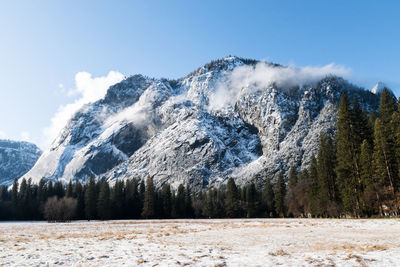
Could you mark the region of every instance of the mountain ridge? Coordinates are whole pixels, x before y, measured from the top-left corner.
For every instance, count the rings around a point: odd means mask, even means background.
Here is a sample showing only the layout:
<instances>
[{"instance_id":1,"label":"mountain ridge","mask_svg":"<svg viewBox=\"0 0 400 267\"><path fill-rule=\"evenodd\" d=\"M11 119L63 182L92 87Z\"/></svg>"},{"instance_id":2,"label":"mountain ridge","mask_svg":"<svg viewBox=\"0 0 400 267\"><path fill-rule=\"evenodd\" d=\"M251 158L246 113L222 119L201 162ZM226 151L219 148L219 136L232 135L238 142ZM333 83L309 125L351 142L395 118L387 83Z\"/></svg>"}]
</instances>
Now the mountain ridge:
<instances>
[{"instance_id":1,"label":"mountain ridge","mask_svg":"<svg viewBox=\"0 0 400 267\"><path fill-rule=\"evenodd\" d=\"M31 178L36 182L41 178L64 181L75 180L86 180L93 175L99 179L106 179L113 183L116 179L145 178L152 175L157 187L168 181L175 188L181 183L188 183L195 190L225 182L228 177L234 177L239 184L255 181L261 183L266 176L275 177L279 171L285 172L292 163L300 169L307 166L312 153L316 153L320 131L334 136L338 101L341 93L345 92L358 99L360 103L368 109L377 109L377 96L351 84L341 78L330 75L309 84L282 88L273 84L266 86L255 83L236 88L232 78L237 72L257 69L258 64L265 64L267 68L288 68L277 64L234 57L228 57L204 65L186 76L177 80L158 79L134 75L111 87L104 98L94 103L86 105L72 118L48 150L44 152L34 167L23 178ZM214 103L222 100L222 105L215 107ZM232 98L230 102L226 102L227 98Z\"/></svg>"},{"instance_id":2,"label":"mountain ridge","mask_svg":"<svg viewBox=\"0 0 400 267\"><path fill-rule=\"evenodd\" d=\"M0 139L0 185L11 185L15 178L19 178L22 176L32 168L41 154L41 150L35 145L31 143L23 141L16 141L10 140Z\"/></svg>"}]
</instances>

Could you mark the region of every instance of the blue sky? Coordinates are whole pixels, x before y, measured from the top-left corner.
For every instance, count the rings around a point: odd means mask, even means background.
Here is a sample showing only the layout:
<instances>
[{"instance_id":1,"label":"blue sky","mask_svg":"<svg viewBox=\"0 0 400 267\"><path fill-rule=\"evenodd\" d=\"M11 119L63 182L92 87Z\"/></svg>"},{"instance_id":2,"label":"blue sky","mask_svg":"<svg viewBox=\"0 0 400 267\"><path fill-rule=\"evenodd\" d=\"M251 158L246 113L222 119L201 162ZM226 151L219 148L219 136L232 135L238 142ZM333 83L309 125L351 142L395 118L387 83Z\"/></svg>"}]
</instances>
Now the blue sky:
<instances>
[{"instance_id":1,"label":"blue sky","mask_svg":"<svg viewBox=\"0 0 400 267\"><path fill-rule=\"evenodd\" d=\"M51 120L60 108L80 98L79 92L67 93L77 87L75 80L76 74L83 71L91 73L93 77L107 76L111 70L128 75L141 73L149 76L175 78L183 76L210 60L233 55L301 66L316 66L335 63L352 69L351 82L370 88L379 80L389 85L396 94L400 95L400 54L399 50L400 36L400 1L211 1L39 1L0 1L0 137L14 139L29 139L44 148L50 141L43 131L52 124Z\"/></svg>"}]
</instances>

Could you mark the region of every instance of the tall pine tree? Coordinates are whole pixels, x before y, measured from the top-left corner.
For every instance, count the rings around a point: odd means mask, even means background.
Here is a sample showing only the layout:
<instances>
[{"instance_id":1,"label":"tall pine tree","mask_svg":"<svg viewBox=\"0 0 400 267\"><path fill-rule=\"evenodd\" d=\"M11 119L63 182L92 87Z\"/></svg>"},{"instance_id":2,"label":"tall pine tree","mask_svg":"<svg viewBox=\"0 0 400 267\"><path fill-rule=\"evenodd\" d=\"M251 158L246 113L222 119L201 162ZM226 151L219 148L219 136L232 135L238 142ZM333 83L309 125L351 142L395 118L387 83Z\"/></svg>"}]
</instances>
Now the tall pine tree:
<instances>
[{"instance_id":1,"label":"tall pine tree","mask_svg":"<svg viewBox=\"0 0 400 267\"><path fill-rule=\"evenodd\" d=\"M286 193L286 186L283 175L281 172L278 174L278 178L277 181L275 185L274 192L275 199L274 200L275 204L275 208L277 213L280 217L284 217L286 214L286 212L284 202L285 197Z\"/></svg>"},{"instance_id":2,"label":"tall pine tree","mask_svg":"<svg viewBox=\"0 0 400 267\"><path fill-rule=\"evenodd\" d=\"M98 217L102 220L107 220L111 218L111 206L110 193L110 189L109 185L107 181L106 181L101 184L98 201L97 202L97 211Z\"/></svg>"},{"instance_id":3,"label":"tall pine tree","mask_svg":"<svg viewBox=\"0 0 400 267\"><path fill-rule=\"evenodd\" d=\"M146 181L146 188L144 196L144 201L143 206L142 217L146 219L150 219L155 217L155 190L153 182L153 177L149 176Z\"/></svg>"},{"instance_id":4,"label":"tall pine tree","mask_svg":"<svg viewBox=\"0 0 400 267\"><path fill-rule=\"evenodd\" d=\"M344 208L346 212L353 214L353 216L360 216L361 212L361 205L360 198L362 193L360 189L361 185L361 169L359 163L360 139L354 130L354 112L352 112L346 93L342 93L339 106L337 125L337 131L336 140L337 146L336 155L337 161L336 172L338 185L343 201Z\"/></svg>"},{"instance_id":5,"label":"tall pine tree","mask_svg":"<svg viewBox=\"0 0 400 267\"><path fill-rule=\"evenodd\" d=\"M194 211L192 205L192 201L191 192L188 184L187 184L184 191L184 195L185 213L185 217L188 218L192 218L194 215Z\"/></svg>"},{"instance_id":6,"label":"tall pine tree","mask_svg":"<svg viewBox=\"0 0 400 267\"><path fill-rule=\"evenodd\" d=\"M312 216L319 216L319 209L320 211L319 204L319 198L318 200L319 192L318 173L317 160L313 154L311 158L310 165L308 173L309 173L309 178L311 187L308 193L309 210Z\"/></svg>"},{"instance_id":7,"label":"tall pine tree","mask_svg":"<svg viewBox=\"0 0 400 267\"><path fill-rule=\"evenodd\" d=\"M268 217L274 217L276 214L275 210L275 206L274 199L275 199L273 187L271 183L270 179L266 179L265 185L263 186L262 197L262 204L265 216Z\"/></svg>"},{"instance_id":8,"label":"tall pine tree","mask_svg":"<svg viewBox=\"0 0 400 267\"><path fill-rule=\"evenodd\" d=\"M257 217L258 207L258 193L255 184L252 182L247 188L247 194L246 192L247 198L247 218L253 218Z\"/></svg>"},{"instance_id":9,"label":"tall pine tree","mask_svg":"<svg viewBox=\"0 0 400 267\"><path fill-rule=\"evenodd\" d=\"M170 185L167 183L165 183L162 188L162 207L163 217L165 218L169 218L171 217L172 207L172 195Z\"/></svg>"},{"instance_id":10,"label":"tall pine tree","mask_svg":"<svg viewBox=\"0 0 400 267\"><path fill-rule=\"evenodd\" d=\"M91 176L89 182L85 191L85 213L87 220L91 220L96 218L97 210L97 197L96 186L95 181L93 176Z\"/></svg>"},{"instance_id":11,"label":"tall pine tree","mask_svg":"<svg viewBox=\"0 0 400 267\"><path fill-rule=\"evenodd\" d=\"M229 179L227 183L227 190L226 194L225 203L227 217L232 218L236 218L240 216L240 199L238 189L233 178L229 178Z\"/></svg>"},{"instance_id":12,"label":"tall pine tree","mask_svg":"<svg viewBox=\"0 0 400 267\"><path fill-rule=\"evenodd\" d=\"M329 135L321 135L320 138L318 156L317 162L318 184L318 192L317 196L319 204L318 207L318 211L319 215L326 217L327 216L339 216L339 211L337 202L338 200L338 194L336 184L336 176L334 168L335 164L335 150L332 139Z\"/></svg>"}]
</instances>

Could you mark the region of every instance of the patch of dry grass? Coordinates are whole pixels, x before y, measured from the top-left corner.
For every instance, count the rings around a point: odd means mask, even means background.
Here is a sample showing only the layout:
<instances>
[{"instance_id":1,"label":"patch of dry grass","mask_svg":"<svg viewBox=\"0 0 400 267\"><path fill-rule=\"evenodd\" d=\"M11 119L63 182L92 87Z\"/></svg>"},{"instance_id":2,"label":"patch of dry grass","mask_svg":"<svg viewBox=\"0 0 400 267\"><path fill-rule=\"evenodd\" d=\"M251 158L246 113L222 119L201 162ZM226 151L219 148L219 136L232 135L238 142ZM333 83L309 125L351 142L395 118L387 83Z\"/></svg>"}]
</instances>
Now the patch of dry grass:
<instances>
[{"instance_id":1,"label":"patch of dry grass","mask_svg":"<svg viewBox=\"0 0 400 267\"><path fill-rule=\"evenodd\" d=\"M365 253L375 251L380 251L387 250L388 246L384 244L378 244L372 245L368 244L362 245L364 244L358 244L346 243L338 245L333 245L317 242L319 243L316 243L312 246L303 247L299 247L300 250L308 252L319 251L326 251L343 252L341 251L356 252Z\"/></svg>"},{"instance_id":2,"label":"patch of dry grass","mask_svg":"<svg viewBox=\"0 0 400 267\"><path fill-rule=\"evenodd\" d=\"M41 234L38 238L42 240L46 240L53 239L57 240L66 239L92 239L97 238L97 240L102 240L117 239L115 240L129 239L136 238L136 235L141 234L143 232L135 230L131 230L133 231L118 231L110 232L88 233L79 233L59 234L55 234L51 233L46 235ZM17 241L19 240L15 239L13 240Z\"/></svg>"},{"instance_id":3,"label":"patch of dry grass","mask_svg":"<svg viewBox=\"0 0 400 267\"><path fill-rule=\"evenodd\" d=\"M289 256L290 254L282 249L281 249L277 250L278 251L268 253L269 255L274 256Z\"/></svg>"},{"instance_id":4,"label":"patch of dry grass","mask_svg":"<svg viewBox=\"0 0 400 267\"><path fill-rule=\"evenodd\" d=\"M371 261L369 260L368 260L358 255L351 253L349 253L344 260L348 261L354 259L355 259L355 261L359 264L360 264L361 267L366 267L368 266L367 262Z\"/></svg>"}]
</instances>

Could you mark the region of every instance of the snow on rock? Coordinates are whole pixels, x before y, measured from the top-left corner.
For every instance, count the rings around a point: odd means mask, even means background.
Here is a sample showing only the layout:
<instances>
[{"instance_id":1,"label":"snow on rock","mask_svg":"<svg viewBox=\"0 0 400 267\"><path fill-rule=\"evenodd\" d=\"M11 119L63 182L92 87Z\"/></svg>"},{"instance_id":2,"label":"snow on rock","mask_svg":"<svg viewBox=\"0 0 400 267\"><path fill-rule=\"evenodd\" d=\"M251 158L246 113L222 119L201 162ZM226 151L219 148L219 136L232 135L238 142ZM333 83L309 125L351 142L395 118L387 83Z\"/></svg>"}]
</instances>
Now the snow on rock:
<instances>
[{"instance_id":1,"label":"snow on rock","mask_svg":"<svg viewBox=\"0 0 400 267\"><path fill-rule=\"evenodd\" d=\"M383 82L379 82L375 84L374 87L373 86L370 90L372 93L377 94L381 93L384 88L388 88Z\"/></svg>"},{"instance_id":2,"label":"snow on rock","mask_svg":"<svg viewBox=\"0 0 400 267\"><path fill-rule=\"evenodd\" d=\"M7 140L0 140L0 185L11 185L15 179L20 177L30 170L42 153L40 149L35 145L27 142L23 142Z\"/></svg>"},{"instance_id":3,"label":"snow on rock","mask_svg":"<svg viewBox=\"0 0 400 267\"><path fill-rule=\"evenodd\" d=\"M42 177L46 179L67 181L74 179L85 181L92 175L99 179L107 179L112 182L118 179L144 179L152 175L157 187L168 181L174 189L181 183L188 184L195 190L224 183L229 177L234 177L239 185L254 181L261 184L266 176L273 178L281 171L286 172L291 163L300 169L308 166L311 155L317 151L319 136L322 132L334 135L336 127L337 106L341 93L346 91L350 98L355 98L368 109L377 109L378 97L372 93L359 88L338 77L330 76L304 84L284 88L271 84L239 82L232 77L237 69L242 71L254 68L260 62L236 57L229 57L206 64L180 80L155 79L136 74L110 87L104 99L85 106L73 117L50 147L41 157L25 178L31 177L37 183ZM281 66L263 62L270 68Z\"/></svg>"}]
</instances>

